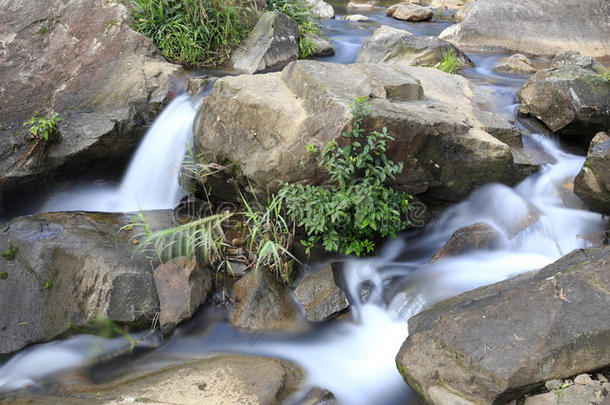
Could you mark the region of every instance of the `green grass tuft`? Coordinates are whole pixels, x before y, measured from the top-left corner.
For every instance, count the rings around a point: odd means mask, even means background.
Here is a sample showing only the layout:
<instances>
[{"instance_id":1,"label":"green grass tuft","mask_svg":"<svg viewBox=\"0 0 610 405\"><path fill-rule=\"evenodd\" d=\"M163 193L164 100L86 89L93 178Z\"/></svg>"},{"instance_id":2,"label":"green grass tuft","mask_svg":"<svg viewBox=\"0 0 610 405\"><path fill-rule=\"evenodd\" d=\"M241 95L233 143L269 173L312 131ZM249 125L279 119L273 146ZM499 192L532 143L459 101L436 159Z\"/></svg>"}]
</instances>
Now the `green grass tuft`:
<instances>
[{"instance_id":1,"label":"green grass tuft","mask_svg":"<svg viewBox=\"0 0 610 405\"><path fill-rule=\"evenodd\" d=\"M436 67L444 72L454 74L461 70L465 65L465 64L461 57L458 56L453 49L450 48L442 51L442 60Z\"/></svg>"}]
</instances>

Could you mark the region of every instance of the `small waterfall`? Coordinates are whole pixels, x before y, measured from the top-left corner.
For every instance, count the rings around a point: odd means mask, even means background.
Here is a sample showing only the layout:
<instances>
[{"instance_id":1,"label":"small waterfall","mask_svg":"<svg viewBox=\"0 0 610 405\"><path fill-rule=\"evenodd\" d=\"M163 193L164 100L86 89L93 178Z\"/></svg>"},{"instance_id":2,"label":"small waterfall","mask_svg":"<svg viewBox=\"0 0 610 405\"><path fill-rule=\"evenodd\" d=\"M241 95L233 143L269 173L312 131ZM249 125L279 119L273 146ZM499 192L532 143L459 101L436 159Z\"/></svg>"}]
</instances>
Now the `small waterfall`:
<instances>
[{"instance_id":1,"label":"small waterfall","mask_svg":"<svg viewBox=\"0 0 610 405\"><path fill-rule=\"evenodd\" d=\"M100 186L93 184L85 184L51 196L44 204L41 211L45 212L82 210L87 211L121 212L172 208L181 198L182 192L178 182L178 172L188 145L193 139L192 127L199 103L194 102L185 94L174 99L155 120L138 147L119 186Z\"/></svg>"},{"instance_id":2,"label":"small waterfall","mask_svg":"<svg viewBox=\"0 0 610 405\"><path fill-rule=\"evenodd\" d=\"M176 97L155 121L138 148L128 168L120 186L121 196L118 211L130 211L139 208L145 210L173 208L183 195L178 182L178 171L186 151L187 143L192 143L192 126L197 111L187 94Z\"/></svg>"}]
</instances>

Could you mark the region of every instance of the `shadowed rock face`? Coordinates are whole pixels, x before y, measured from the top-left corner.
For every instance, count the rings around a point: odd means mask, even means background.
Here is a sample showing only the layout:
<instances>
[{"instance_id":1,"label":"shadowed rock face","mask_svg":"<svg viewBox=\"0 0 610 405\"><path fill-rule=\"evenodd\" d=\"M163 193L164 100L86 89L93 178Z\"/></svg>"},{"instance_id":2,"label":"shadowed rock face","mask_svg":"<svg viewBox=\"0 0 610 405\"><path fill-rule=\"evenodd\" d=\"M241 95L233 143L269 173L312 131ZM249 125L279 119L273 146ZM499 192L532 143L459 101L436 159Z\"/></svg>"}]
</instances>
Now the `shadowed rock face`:
<instances>
[{"instance_id":1,"label":"shadowed rock face","mask_svg":"<svg viewBox=\"0 0 610 405\"><path fill-rule=\"evenodd\" d=\"M591 142L586 160L581 170L574 181L574 192L591 208L599 212L610 215L610 138L607 133L603 132L597 134Z\"/></svg>"},{"instance_id":2,"label":"shadowed rock face","mask_svg":"<svg viewBox=\"0 0 610 405\"><path fill-rule=\"evenodd\" d=\"M3 0L0 9L0 119L0 190L9 191L17 184L22 186L29 181L35 181L61 167L84 168L93 160L106 159L121 159L127 157L143 133L145 125L151 122L162 106L168 90L168 78L177 67L166 62L160 57L151 41L129 28L129 12L122 3L102 0L53 0L44 3L18 0ZM51 111L57 111L63 119L59 125L60 141L29 154L32 144L24 139L22 123L32 117L42 117Z\"/></svg>"},{"instance_id":3,"label":"shadowed rock face","mask_svg":"<svg viewBox=\"0 0 610 405\"><path fill-rule=\"evenodd\" d=\"M278 186L277 180L319 182L324 180L316 162L306 150L308 143L320 148L333 139L344 142L340 134L350 128L353 118L350 113L350 106L357 97L370 96L371 111L362 123L365 130L381 130L384 126L396 140L389 145L389 158L404 164L404 172L396 179L396 185L414 194L426 193L432 197L453 201L461 199L477 186L494 181L515 184L537 168L518 146L512 148L497 138L520 140L518 131L501 115L482 110L479 102L485 98L467 79L429 68L365 64L344 65L311 61L298 61L290 64L280 73L226 77L217 81L212 94L205 99L196 119L195 126L197 149L211 161L230 162L256 185L265 188Z\"/></svg>"},{"instance_id":4,"label":"shadowed rock face","mask_svg":"<svg viewBox=\"0 0 610 405\"><path fill-rule=\"evenodd\" d=\"M461 48L475 50L501 48L511 51L543 55L553 55L560 52L570 50L578 51L585 55L595 57L610 57L610 3L605 0L506 0L502 1L490 0L479 0L470 5L461 23L449 27L441 33L440 37L457 45Z\"/></svg>"},{"instance_id":5,"label":"shadowed rock face","mask_svg":"<svg viewBox=\"0 0 610 405\"><path fill-rule=\"evenodd\" d=\"M0 355L13 352L33 343L52 339L74 327L85 326L95 318L102 317L121 322L146 324L153 318L159 307L150 260L133 256L133 235L137 230L117 232L121 227L130 223L134 215L73 212L65 213L49 213L17 218L2 227L0 231L0 252L15 252L0 258L0 271L6 275L0 281L0 307L4 308L0 313ZM168 210L146 213L147 221L156 229L168 227L172 225L171 214Z\"/></svg>"},{"instance_id":6,"label":"shadowed rock face","mask_svg":"<svg viewBox=\"0 0 610 405\"><path fill-rule=\"evenodd\" d=\"M445 244L430 260L432 262L448 257L456 256L476 250L487 250L499 247L502 243L502 236L497 230L488 224L483 222L478 222L474 224L460 228L454 232Z\"/></svg>"},{"instance_id":7,"label":"shadowed rock face","mask_svg":"<svg viewBox=\"0 0 610 405\"><path fill-rule=\"evenodd\" d=\"M459 403L472 404L503 403L553 378L563 378L609 366L610 355L610 319L607 314L610 303L610 247L577 250L537 272L527 273L505 281L471 291L442 302L410 319L409 334L396 359L398 368L408 384L430 403L441 404Z\"/></svg>"}]
</instances>

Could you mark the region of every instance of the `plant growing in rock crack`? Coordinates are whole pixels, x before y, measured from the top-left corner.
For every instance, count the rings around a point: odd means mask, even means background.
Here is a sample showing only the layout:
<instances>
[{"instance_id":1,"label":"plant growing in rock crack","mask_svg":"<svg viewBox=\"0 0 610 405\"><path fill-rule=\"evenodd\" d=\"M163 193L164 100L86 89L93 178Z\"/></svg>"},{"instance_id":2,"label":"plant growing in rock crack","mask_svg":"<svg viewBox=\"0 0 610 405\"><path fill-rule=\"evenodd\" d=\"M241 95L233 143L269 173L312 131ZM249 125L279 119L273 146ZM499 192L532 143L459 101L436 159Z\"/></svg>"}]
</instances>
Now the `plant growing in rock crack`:
<instances>
[{"instance_id":1,"label":"plant growing in rock crack","mask_svg":"<svg viewBox=\"0 0 610 405\"><path fill-rule=\"evenodd\" d=\"M465 66L465 64L461 57L458 56L452 48L448 48L443 50L441 54L442 56L442 61L437 64L437 69L441 70L447 73L455 74Z\"/></svg>"},{"instance_id":2,"label":"plant growing in rock crack","mask_svg":"<svg viewBox=\"0 0 610 405\"><path fill-rule=\"evenodd\" d=\"M308 238L302 242L309 249L318 242L328 251L339 251L347 255L353 253L359 255L372 252L381 238L394 236L410 224L405 215L410 208L409 203L411 196L393 190L389 184L403 169L402 163L395 163L386 156L388 142L395 141L386 128L366 134L361 127L362 120L369 110L368 98L358 98L352 105L352 113L354 120L352 131L343 133L342 137L347 141L345 146L340 146L336 140L327 143L319 158L319 165L329 173L330 185L318 186L284 183L278 195L284 200L288 216L306 230ZM319 153L315 147L308 146L309 153Z\"/></svg>"},{"instance_id":3,"label":"plant growing in rock crack","mask_svg":"<svg viewBox=\"0 0 610 405\"><path fill-rule=\"evenodd\" d=\"M42 117L32 117L23 123L22 125L25 129L25 134L26 138L31 144L30 148L22 159L25 161L40 147L42 152L46 145L50 143L56 142L59 138L58 123L63 120L58 113L53 111Z\"/></svg>"}]
</instances>

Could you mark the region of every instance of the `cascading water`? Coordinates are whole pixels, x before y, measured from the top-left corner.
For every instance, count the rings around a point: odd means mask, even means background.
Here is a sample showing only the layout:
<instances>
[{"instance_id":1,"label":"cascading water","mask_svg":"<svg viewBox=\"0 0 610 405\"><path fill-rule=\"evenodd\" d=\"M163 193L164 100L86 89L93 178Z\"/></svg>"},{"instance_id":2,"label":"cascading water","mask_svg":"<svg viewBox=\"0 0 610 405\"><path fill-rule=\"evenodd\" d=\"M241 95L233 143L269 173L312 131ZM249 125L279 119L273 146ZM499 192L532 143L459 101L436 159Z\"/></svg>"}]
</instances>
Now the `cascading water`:
<instances>
[{"instance_id":1,"label":"cascading water","mask_svg":"<svg viewBox=\"0 0 610 405\"><path fill-rule=\"evenodd\" d=\"M326 388L333 392L342 404L418 404L417 400L397 372L394 359L408 333L407 320L415 314L439 301L467 290L498 281L524 271L539 269L575 249L592 245L589 239L603 230L601 216L579 208L579 201L569 189L573 179L582 166L584 158L561 151L553 140L539 135L532 135L523 140L529 149L539 151L554 161L513 188L498 184L487 185L474 192L467 200L446 210L438 220L417 231L388 242L375 258L345 261L343 277L352 302L352 318L315 325L312 332L300 336L246 335L233 329L225 322L211 322L207 313L200 314L191 324L181 328L159 349L123 365L121 373L137 368L159 368L166 364L204 357L210 353L233 352L273 356L292 360L304 368L310 385ZM160 162L158 156L166 155L169 139L153 139L153 132L187 131L187 121L192 121L195 109L185 96L175 100L153 126L124 179L124 184L129 183L121 193L133 193L150 181L140 177L143 171L149 175L152 186L173 191L163 196L135 193L142 208L158 207L175 201L175 183L161 179L174 162ZM32 347L19 354L0 368L0 392L33 384L58 371L91 365L91 357L85 353L105 341L102 352L111 353L119 342L81 336L63 341ZM502 235L503 243L494 250L468 253L431 262L430 258L448 239L457 228L485 221ZM522 85L523 79L506 78L490 72L496 56L471 55L478 67L466 73L470 78L482 82L498 95L498 113L515 114L515 90ZM343 47L339 38L337 54L342 62L351 62L355 57L351 41ZM338 20L327 22L334 39L348 34ZM151 166L146 170L144 163L136 163L141 155L150 160ZM190 134L179 133L185 138L180 145L184 146ZM175 153L182 158L183 150L176 146ZM79 202L81 208L91 209L91 205ZM356 50L363 36L357 34ZM385 23L383 15L376 15L377 20Z\"/></svg>"},{"instance_id":2,"label":"cascading water","mask_svg":"<svg viewBox=\"0 0 610 405\"><path fill-rule=\"evenodd\" d=\"M73 211L77 210L115 212L128 212L142 210L164 209L173 208L183 195L178 182L178 172L189 143L192 143L192 128L197 109L198 102L193 102L186 93L175 98L162 112L147 132L131 161L119 187L111 186L102 187L89 184L50 197L44 204L41 211Z\"/></svg>"}]
</instances>

